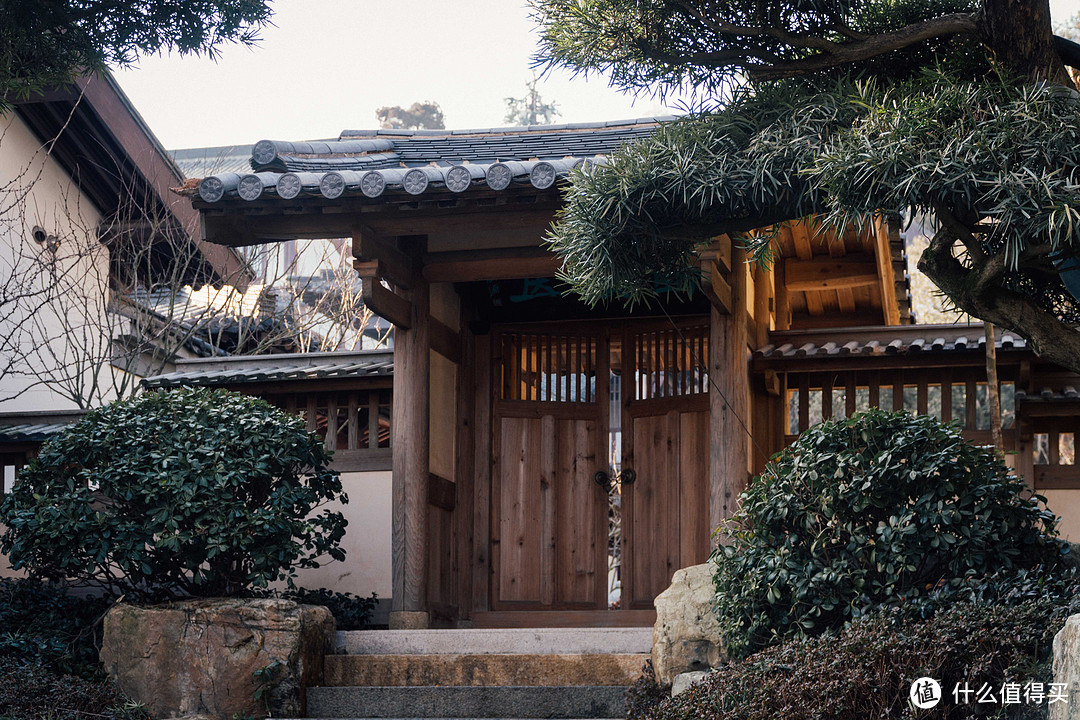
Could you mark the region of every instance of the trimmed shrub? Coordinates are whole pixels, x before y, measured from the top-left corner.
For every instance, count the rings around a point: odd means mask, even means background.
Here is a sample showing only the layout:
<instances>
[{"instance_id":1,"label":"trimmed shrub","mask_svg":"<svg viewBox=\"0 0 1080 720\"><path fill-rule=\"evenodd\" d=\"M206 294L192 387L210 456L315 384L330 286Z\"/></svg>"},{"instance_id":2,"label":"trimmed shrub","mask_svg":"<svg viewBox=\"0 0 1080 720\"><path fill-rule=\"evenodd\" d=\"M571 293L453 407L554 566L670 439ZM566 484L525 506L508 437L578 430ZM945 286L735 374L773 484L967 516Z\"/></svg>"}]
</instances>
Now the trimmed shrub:
<instances>
[{"instance_id":1,"label":"trimmed shrub","mask_svg":"<svg viewBox=\"0 0 1080 720\"><path fill-rule=\"evenodd\" d=\"M292 590L280 591L254 591L247 593L253 597L279 597L297 602L301 604L316 605L327 607L335 619L337 630L341 631L366 629L370 624L378 599L374 592L368 597L362 597L349 593L342 593L323 588L315 589L297 588Z\"/></svg>"},{"instance_id":2,"label":"trimmed shrub","mask_svg":"<svg viewBox=\"0 0 1080 720\"><path fill-rule=\"evenodd\" d=\"M318 567L324 555L341 561L345 555L339 546L347 522L339 512L315 511L334 499L346 502L337 473L329 469L330 456L317 436L306 431L304 419L289 415L262 400L222 390L187 389L148 394L88 413L81 421L44 445L0 507L0 518L8 527L0 542L15 568L26 568L35 576L57 581L68 579L138 600L152 601L185 596L227 596L280 579L292 584L296 568Z\"/></svg>"},{"instance_id":3,"label":"trimmed shrub","mask_svg":"<svg viewBox=\"0 0 1080 720\"><path fill-rule=\"evenodd\" d=\"M55 671L90 676L99 675L98 654L101 630L100 621L111 603L106 598L81 598L67 594L64 589L30 579L0 579L0 665L19 661L32 663Z\"/></svg>"},{"instance_id":4,"label":"trimmed shrub","mask_svg":"<svg viewBox=\"0 0 1080 720\"><path fill-rule=\"evenodd\" d=\"M1018 683L1021 689L1031 682L1041 682L1049 693L1052 638L1069 614L1080 611L1079 587L1073 587L1067 600L1060 596L1027 601L1009 608L979 603L958 603L924 620L911 621L900 609L888 609L853 622L836 634L790 640L725 666L685 692L660 704L647 716L653 720L865 720L869 718L904 718L931 717L943 720L965 720L969 718L1006 717L1021 720L1044 718L1048 701L1005 705L1000 702L1003 683ZM943 700L934 710L915 710L908 704L911 683L924 675L940 681ZM975 694L957 704L952 689L963 683L977 693L987 684L999 702L978 704Z\"/></svg>"},{"instance_id":5,"label":"trimmed shrub","mask_svg":"<svg viewBox=\"0 0 1080 720\"><path fill-rule=\"evenodd\" d=\"M0 720L88 720L150 720L149 715L143 708L130 702L109 679L90 679L61 674L24 662L0 664Z\"/></svg>"},{"instance_id":6,"label":"trimmed shrub","mask_svg":"<svg viewBox=\"0 0 1080 720\"><path fill-rule=\"evenodd\" d=\"M842 421L822 423L804 432L796 442L775 457L741 497L741 507L726 529L732 543L714 552L717 613L729 655L736 658L787 638L809 636L840 627L877 607L898 604L931 610L947 598L976 593L983 578L1041 564L1056 569L1067 547L1056 535L1056 517L1038 506L1039 497L1025 497L1027 488L991 450L966 442L954 426L944 425L931 417L869 410Z\"/></svg>"}]
</instances>

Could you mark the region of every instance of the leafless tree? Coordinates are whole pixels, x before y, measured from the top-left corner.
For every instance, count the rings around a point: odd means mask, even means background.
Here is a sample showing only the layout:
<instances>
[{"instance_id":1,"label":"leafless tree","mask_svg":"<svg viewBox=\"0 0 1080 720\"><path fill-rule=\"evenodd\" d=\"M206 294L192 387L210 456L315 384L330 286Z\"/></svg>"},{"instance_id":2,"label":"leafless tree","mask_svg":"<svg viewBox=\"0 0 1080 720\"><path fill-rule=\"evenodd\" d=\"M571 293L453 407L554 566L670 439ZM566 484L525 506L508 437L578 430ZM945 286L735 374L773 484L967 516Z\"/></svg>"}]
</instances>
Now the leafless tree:
<instances>
[{"instance_id":1,"label":"leafless tree","mask_svg":"<svg viewBox=\"0 0 1080 720\"><path fill-rule=\"evenodd\" d=\"M62 191L54 207L39 207L32 189L41 179L41 156L50 149L46 145L0 188L0 401L11 400L42 386L83 409L135 393L140 378L172 370L177 358L215 355L352 350L372 344L373 317L360 300L360 283L351 269L348 244L341 241L310 241L285 247L263 246L247 249L245 256L257 279L244 288L222 283L212 272L193 239L196 228L183 228L159 201L130 191L117 212L102 220L74 188Z\"/></svg>"}]
</instances>

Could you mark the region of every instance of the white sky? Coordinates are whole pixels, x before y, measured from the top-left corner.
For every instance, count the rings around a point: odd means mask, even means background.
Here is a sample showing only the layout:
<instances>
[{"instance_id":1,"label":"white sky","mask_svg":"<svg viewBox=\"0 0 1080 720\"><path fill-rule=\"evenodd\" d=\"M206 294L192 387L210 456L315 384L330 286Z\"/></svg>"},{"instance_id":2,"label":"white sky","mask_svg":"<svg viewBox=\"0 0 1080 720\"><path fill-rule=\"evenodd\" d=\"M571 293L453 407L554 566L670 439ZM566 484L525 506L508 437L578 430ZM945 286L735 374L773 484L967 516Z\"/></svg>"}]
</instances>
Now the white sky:
<instances>
[{"instance_id":1,"label":"white sky","mask_svg":"<svg viewBox=\"0 0 1080 720\"><path fill-rule=\"evenodd\" d=\"M217 61L169 56L145 58L138 67L115 72L119 83L167 149L253 143L260 139L297 140L337 137L342 130L376 128L375 109L385 105L409 105L415 101L436 100L442 107L448 128L483 128L503 125L506 96L522 97L532 74L529 61L536 44L535 28L521 0L273 0L275 26L264 29L259 47L226 46ZM555 122L580 122L620 119L671 113L652 97L632 98L608 88L604 78L574 79L562 72L542 80L539 89L544 100L557 102L562 114ZM1080 0L1050 0L1057 22L1080 11Z\"/></svg>"}]
</instances>

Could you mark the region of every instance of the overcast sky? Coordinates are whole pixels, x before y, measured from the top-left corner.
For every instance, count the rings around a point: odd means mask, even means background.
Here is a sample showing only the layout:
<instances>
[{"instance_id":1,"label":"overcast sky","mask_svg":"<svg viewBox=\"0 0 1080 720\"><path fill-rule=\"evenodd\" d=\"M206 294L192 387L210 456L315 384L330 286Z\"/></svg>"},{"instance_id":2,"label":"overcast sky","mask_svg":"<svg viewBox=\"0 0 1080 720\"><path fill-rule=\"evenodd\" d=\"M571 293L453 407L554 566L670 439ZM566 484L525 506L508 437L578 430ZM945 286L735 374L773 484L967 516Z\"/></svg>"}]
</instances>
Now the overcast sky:
<instances>
[{"instance_id":1,"label":"overcast sky","mask_svg":"<svg viewBox=\"0 0 1080 720\"><path fill-rule=\"evenodd\" d=\"M503 125L506 97L525 95L525 84L531 79L530 58L536 47L535 29L521 0L273 0L275 26L264 29L259 47L226 46L218 60L157 56L143 59L137 68L116 71L117 80L167 149L253 143L260 139L299 140L336 137L342 130L375 128L377 107L431 100L441 104L448 128L483 128ZM574 79L560 72L542 80L539 89L544 100L556 102L563 115L556 122L580 122L631 118L671 113L651 97L632 98L608 88L604 78ZM1058 21L1078 12L1080 0L1051 0Z\"/></svg>"}]
</instances>

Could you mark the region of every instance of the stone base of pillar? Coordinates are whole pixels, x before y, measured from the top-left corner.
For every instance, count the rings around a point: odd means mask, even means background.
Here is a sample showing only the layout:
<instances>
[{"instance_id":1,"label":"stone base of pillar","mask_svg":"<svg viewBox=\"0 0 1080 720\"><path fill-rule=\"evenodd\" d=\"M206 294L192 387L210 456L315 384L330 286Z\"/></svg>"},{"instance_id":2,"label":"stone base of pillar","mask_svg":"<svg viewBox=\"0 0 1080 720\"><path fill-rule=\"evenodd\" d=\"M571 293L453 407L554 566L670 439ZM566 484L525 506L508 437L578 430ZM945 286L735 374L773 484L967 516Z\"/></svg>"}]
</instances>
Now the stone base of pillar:
<instances>
[{"instance_id":1,"label":"stone base of pillar","mask_svg":"<svg viewBox=\"0 0 1080 720\"><path fill-rule=\"evenodd\" d=\"M429 613L424 611L392 611L389 615L389 627L391 630L406 629L426 629L430 627L430 620Z\"/></svg>"}]
</instances>

